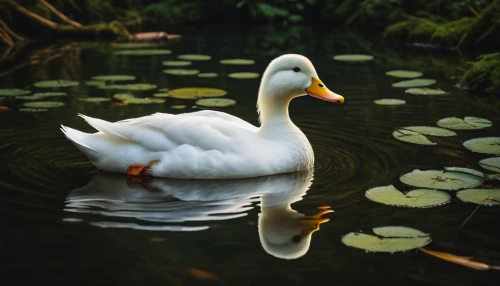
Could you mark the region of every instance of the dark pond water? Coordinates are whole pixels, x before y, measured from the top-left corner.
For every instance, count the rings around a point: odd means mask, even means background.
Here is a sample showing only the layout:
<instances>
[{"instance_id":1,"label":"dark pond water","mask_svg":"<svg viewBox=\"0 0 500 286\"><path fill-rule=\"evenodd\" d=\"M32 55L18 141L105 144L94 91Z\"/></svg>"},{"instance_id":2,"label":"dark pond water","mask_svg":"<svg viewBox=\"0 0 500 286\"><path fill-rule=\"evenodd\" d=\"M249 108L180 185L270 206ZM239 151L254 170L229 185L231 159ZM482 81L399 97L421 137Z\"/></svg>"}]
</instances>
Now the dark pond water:
<instances>
[{"instance_id":1,"label":"dark pond water","mask_svg":"<svg viewBox=\"0 0 500 286\"><path fill-rule=\"evenodd\" d=\"M308 284L349 285L360 282L395 285L498 285L498 272L480 272L442 261L416 251L392 254L375 254L344 246L340 237L352 231L369 231L373 226L404 225L430 233L433 241L427 248L467 256L476 256L487 262L500 264L500 242L499 238L500 207L482 207L463 229L458 227L476 206L454 199L447 205L426 209L411 209L390 207L368 201L363 194L369 188L392 184L404 190L398 176L414 169L439 169L448 165L481 169L476 162L491 156L471 153L461 143L472 138L499 135L500 111L494 98L469 94L455 88L454 74L465 65L466 59L451 51L436 53L420 48L396 48L367 42L346 33L318 33L312 29L280 31L265 29L230 31L220 27L186 32L181 40L165 45L174 52L166 56L115 56L108 45L67 44L23 50L17 60L24 66L0 78L0 88L16 87L39 91L33 84L45 79L70 79L83 82L99 74L128 74L137 76L137 82L154 83L160 88L203 86L226 89L229 97L238 101L237 105L219 109L258 125L255 105L259 79L238 80L226 77L228 73L241 71L262 72L273 58L288 52L300 53L311 59L320 77L330 89L346 97L345 105L332 104L309 97L296 98L290 105L291 118L306 134L314 148L316 163L314 172L251 179L206 182L157 179L146 189L119 174L100 174L59 130L60 123L89 133L94 131L76 114L81 113L111 121L146 115L156 112L178 113L195 111L193 102L171 99L163 104L114 106L111 102L93 103L77 101L79 97L110 96L115 93L83 85L63 89L69 96L58 99L67 105L42 113L17 112L23 101L7 97L1 104L11 109L0 113L0 204L2 227L2 281L63 281L70 285L187 285L199 283L234 285ZM476 116L491 119L494 127L473 131L459 131L456 137L432 137L437 146L421 146L395 140L390 133L397 127L415 125L435 125L436 120L451 116ZM394 68L424 71L424 77L437 79L437 87L450 92L444 96L429 97L404 94L404 89L390 87L398 79L386 76L385 72ZM161 62L186 53L211 54L212 61L192 63L202 71L219 73L219 77L207 79L166 75ZM289 240L308 225L295 219L302 214L313 215L323 206L330 206L335 212L324 215L332 220L322 224L321 229L298 243ZM331 56L346 53L365 53L375 55L375 61L360 63L335 62ZM250 66L222 66L217 61L225 58L251 58L257 63ZM408 104L395 107L375 105L372 100L385 97L405 99ZM185 110L170 109L175 104L188 104ZM136 92L137 96L151 96L154 91Z\"/></svg>"}]
</instances>

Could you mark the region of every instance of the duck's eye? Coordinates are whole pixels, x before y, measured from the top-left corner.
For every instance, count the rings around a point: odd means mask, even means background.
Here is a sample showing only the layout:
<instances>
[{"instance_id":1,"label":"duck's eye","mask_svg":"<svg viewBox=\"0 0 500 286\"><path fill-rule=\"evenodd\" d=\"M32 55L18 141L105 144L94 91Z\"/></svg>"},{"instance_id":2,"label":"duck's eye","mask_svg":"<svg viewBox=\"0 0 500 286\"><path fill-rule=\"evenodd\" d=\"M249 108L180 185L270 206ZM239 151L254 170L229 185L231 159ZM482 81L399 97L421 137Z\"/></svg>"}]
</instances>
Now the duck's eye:
<instances>
[{"instance_id":1,"label":"duck's eye","mask_svg":"<svg viewBox=\"0 0 500 286\"><path fill-rule=\"evenodd\" d=\"M298 72L302 70L298 67L297 67L293 68L294 73L295 72Z\"/></svg>"}]
</instances>

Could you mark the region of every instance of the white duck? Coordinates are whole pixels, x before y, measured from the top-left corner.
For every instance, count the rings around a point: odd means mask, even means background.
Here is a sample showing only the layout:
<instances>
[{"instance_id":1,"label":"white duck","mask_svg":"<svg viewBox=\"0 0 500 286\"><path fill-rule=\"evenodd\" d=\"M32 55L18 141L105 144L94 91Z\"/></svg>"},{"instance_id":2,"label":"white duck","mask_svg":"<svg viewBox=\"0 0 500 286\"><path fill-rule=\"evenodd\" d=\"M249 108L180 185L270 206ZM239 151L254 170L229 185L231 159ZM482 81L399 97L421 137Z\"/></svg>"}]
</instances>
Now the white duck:
<instances>
[{"instance_id":1,"label":"white duck","mask_svg":"<svg viewBox=\"0 0 500 286\"><path fill-rule=\"evenodd\" d=\"M125 172L130 175L148 175L171 178L217 179L253 177L298 171L313 167L314 157L312 148L304 133L289 119L288 108L289 102L294 98L307 94L327 101L343 103L344 98L328 89L320 80L311 62L304 56L293 54L287 54L274 59L269 65L263 75L258 96L258 109L261 124L260 128L226 113L214 111L202 111L175 115L162 113L116 122L110 122L82 115L79 115L100 132L90 134L64 126L60 129L90 160L98 168L106 171Z\"/></svg>"}]
</instances>

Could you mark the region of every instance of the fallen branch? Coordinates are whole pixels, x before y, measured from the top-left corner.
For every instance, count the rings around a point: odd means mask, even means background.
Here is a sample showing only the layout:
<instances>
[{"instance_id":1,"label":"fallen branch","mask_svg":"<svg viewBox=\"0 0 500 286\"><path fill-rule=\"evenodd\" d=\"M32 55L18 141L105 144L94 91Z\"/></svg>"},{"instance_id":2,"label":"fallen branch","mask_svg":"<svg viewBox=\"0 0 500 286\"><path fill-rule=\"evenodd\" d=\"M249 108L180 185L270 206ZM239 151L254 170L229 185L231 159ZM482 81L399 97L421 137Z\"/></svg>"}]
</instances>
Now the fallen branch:
<instances>
[{"instance_id":1,"label":"fallen branch","mask_svg":"<svg viewBox=\"0 0 500 286\"><path fill-rule=\"evenodd\" d=\"M45 0L39 0L39 2L46 6L48 9L56 15L63 21L75 27L82 27L82 25L81 24L70 19L65 15Z\"/></svg>"},{"instance_id":2,"label":"fallen branch","mask_svg":"<svg viewBox=\"0 0 500 286\"><path fill-rule=\"evenodd\" d=\"M1 26L0 29L0 41L5 43L8 47L13 47L14 45L14 43L12 39L5 29L4 30Z\"/></svg>"},{"instance_id":3,"label":"fallen branch","mask_svg":"<svg viewBox=\"0 0 500 286\"><path fill-rule=\"evenodd\" d=\"M24 41L25 39L14 32L12 31L4 21L0 19L0 26L12 37L19 41Z\"/></svg>"},{"instance_id":4,"label":"fallen branch","mask_svg":"<svg viewBox=\"0 0 500 286\"><path fill-rule=\"evenodd\" d=\"M179 35L171 35L167 33L163 32L147 32L143 33L129 34L129 41L140 41L144 42L159 41L167 41L175 38L179 38L181 36Z\"/></svg>"},{"instance_id":5,"label":"fallen branch","mask_svg":"<svg viewBox=\"0 0 500 286\"><path fill-rule=\"evenodd\" d=\"M418 249L427 254L449 262L455 263L463 266L477 270L500 270L500 266L490 265L480 262L474 261L472 257L465 257L443 252L433 251L422 248Z\"/></svg>"}]
</instances>

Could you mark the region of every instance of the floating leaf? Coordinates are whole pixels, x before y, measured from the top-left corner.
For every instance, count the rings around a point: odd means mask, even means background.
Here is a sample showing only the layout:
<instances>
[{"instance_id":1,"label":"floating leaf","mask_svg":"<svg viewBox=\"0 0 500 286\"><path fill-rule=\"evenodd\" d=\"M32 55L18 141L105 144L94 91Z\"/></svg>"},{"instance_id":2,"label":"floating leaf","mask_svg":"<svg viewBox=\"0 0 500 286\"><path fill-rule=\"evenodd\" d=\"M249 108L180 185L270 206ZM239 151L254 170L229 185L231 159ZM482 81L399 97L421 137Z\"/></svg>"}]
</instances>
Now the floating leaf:
<instances>
[{"instance_id":1,"label":"floating leaf","mask_svg":"<svg viewBox=\"0 0 500 286\"><path fill-rule=\"evenodd\" d=\"M399 140L410 143L424 145L436 145L436 143L434 143L429 140L423 135L419 133L403 129L397 129L392 133L393 137L394 137Z\"/></svg>"},{"instance_id":2,"label":"floating leaf","mask_svg":"<svg viewBox=\"0 0 500 286\"><path fill-rule=\"evenodd\" d=\"M226 95L227 91L221 89L213 88L193 87L188 88L181 88L168 91L169 97L180 99L198 99L203 98L220 97Z\"/></svg>"},{"instance_id":3,"label":"floating leaf","mask_svg":"<svg viewBox=\"0 0 500 286\"><path fill-rule=\"evenodd\" d=\"M374 232L378 232L378 236L362 233L356 233L352 232L342 237L342 242L348 246L375 252L396 252L405 251L425 246L426 245L431 242L429 235L415 229L401 226L394 226L392 227L381 227L372 229ZM387 235L394 235L392 236L385 236Z\"/></svg>"},{"instance_id":4,"label":"floating leaf","mask_svg":"<svg viewBox=\"0 0 500 286\"><path fill-rule=\"evenodd\" d=\"M409 130L415 132L425 135L438 136L445 137L456 136L457 134L453 131L437 127L423 126L410 126L406 127L399 128L402 129Z\"/></svg>"},{"instance_id":5,"label":"floating leaf","mask_svg":"<svg viewBox=\"0 0 500 286\"><path fill-rule=\"evenodd\" d=\"M444 170L447 171L461 172L465 173L479 177L484 178L484 174L482 172L472 169L460 167L444 167Z\"/></svg>"},{"instance_id":6,"label":"floating leaf","mask_svg":"<svg viewBox=\"0 0 500 286\"><path fill-rule=\"evenodd\" d=\"M469 202L477 204L488 205L492 206L493 205L500 205L500 189L466 189L457 192L456 194L457 198L465 202Z\"/></svg>"},{"instance_id":7,"label":"floating leaf","mask_svg":"<svg viewBox=\"0 0 500 286\"><path fill-rule=\"evenodd\" d=\"M162 55L166 55L171 54L171 50L161 49L138 49L134 50L122 50L113 52L113 54L118 55L128 55L147 56Z\"/></svg>"},{"instance_id":8,"label":"floating leaf","mask_svg":"<svg viewBox=\"0 0 500 286\"><path fill-rule=\"evenodd\" d=\"M160 103L164 103L165 101L164 99L156 98L130 98L123 101L126 104L145 104Z\"/></svg>"},{"instance_id":9,"label":"floating leaf","mask_svg":"<svg viewBox=\"0 0 500 286\"><path fill-rule=\"evenodd\" d=\"M170 107L170 108L175 109L182 109L186 108L186 105L173 105L171 106Z\"/></svg>"},{"instance_id":10,"label":"floating leaf","mask_svg":"<svg viewBox=\"0 0 500 286\"><path fill-rule=\"evenodd\" d=\"M260 77L260 75L259 73L249 72L240 72L236 73L232 73L228 74L228 77L239 79L251 79Z\"/></svg>"},{"instance_id":11,"label":"floating leaf","mask_svg":"<svg viewBox=\"0 0 500 286\"><path fill-rule=\"evenodd\" d=\"M399 78L416 78L422 76L422 74L421 72L402 70L392 70L394 71L390 71L386 72L386 76L387 75Z\"/></svg>"},{"instance_id":12,"label":"floating leaf","mask_svg":"<svg viewBox=\"0 0 500 286\"><path fill-rule=\"evenodd\" d=\"M85 98L78 98L79 101L86 102L98 103L103 102L111 101L111 99L110 98L102 97L89 97Z\"/></svg>"},{"instance_id":13,"label":"floating leaf","mask_svg":"<svg viewBox=\"0 0 500 286\"><path fill-rule=\"evenodd\" d=\"M28 90L18 89L1 89L0 87L0 97L5 96L20 96L24 95L29 94L32 92Z\"/></svg>"},{"instance_id":14,"label":"floating leaf","mask_svg":"<svg viewBox=\"0 0 500 286\"><path fill-rule=\"evenodd\" d=\"M186 76L195 75L199 73L201 71L194 69L167 69L162 71L164 72L164 73L172 75Z\"/></svg>"},{"instance_id":15,"label":"floating leaf","mask_svg":"<svg viewBox=\"0 0 500 286\"><path fill-rule=\"evenodd\" d=\"M118 100L124 101L123 100L135 97L134 95L126 93L116 93L118 94L114 94L113 97L114 98Z\"/></svg>"},{"instance_id":16,"label":"floating leaf","mask_svg":"<svg viewBox=\"0 0 500 286\"><path fill-rule=\"evenodd\" d=\"M180 55L176 57L183 60L192 61L204 61L212 59L210 58L212 57L208 55L192 54L182 54L184 55Z\"/></svg>"},{"instance_id":17,"label":"floating leaf","mask_svg":"<svg viewBox=\"0 0 500 286\"><path fill-rule=\"evenodd\" d=\"M134 84L128 84L120 86L119 88L124 90L135 91L143 91L155 89L157 88L157 85L153 84L145 83L138 83Z\"/></svg>"},{"instance_id":18,"label":"floating leaf","mask_svg":"<svg viewBox=\"0 0 500 286\"><path fill-rule=\"evenodd\" d=\"M493 157L491 158L484 159L480 161L479 160L479 165L484 168L491 171L500 172L500 157Z\"/></svg>"},{"instance_id":19,"label":"floating leaf","mask_svg":"<svg viewBox=\"0 0 500 286\"><path fill-rule=\"evenodd\" d=\"M40 108L44 109L49 108L53 108L60 107L65 105L66 104L62 102L50 101L41 101L37 102L28 102L23 104L23 106L31 108Z\"/></svg>"},{"instance_id":20,"label":"floating leaf","mask_svg":"<svg viewBox=\"0 0 500 286\"><path fill-rule=\"evenodd\" d=\"M166 66L177 66L175 67L184 66L188 66L192 64L192 62L190 61L163 61L163 65Z\"/></svg>"},{"instance_id":21,"label":"floating leaf","mask_svg":"<svg viewBox=\"0 0 500 286\"><path fill-rule=\"evenodd\" d=\"M67 87L72 87L80 85L78 84L80 83L76 81L64 80L50 80L46 81L43 81L37 82L33 85L36 87L43 88L48 88Z\"/></svg>"},{"instance_id":22,"label":"floating leaf","mask_svg":"<svg viewBox=\"0 0 500 286\"><path fill-rule=\"evenodd\" d=\"M480 129L492 126L492 121L486 119L474 117L466 117L463 119L455 117L449 117L447 118L440 119L437 123L438 126L445 128L457 130L463 130Z\"/></svg>"},{"instance_id":23,"label":"floating leaf","mask_svg":"<svg viewBox=\"0 0 500 286\"><path fill-rule=\"evenodd\" d=\"M205 78L211 78L216 77L219 75L216 73L202 73L198 74L198 77Z\"/></svg>"},{"instance_id":24,"label":"floating leaf","mask_svg":"<svg viewBox=\"0 0 500 286\"><path fill-rule=\"evenodd\" d=\"M40 112L44 112L48 111L48 109L42 108L20 108L19 111L24 112L34 112L32 113Z\"/></svg>"},{"instance_id":25,"label":"floating leaf","mask_svg":"<svg viewBox=\"0 0 500 286\"><path fill-rule=\"evenodd\" d=\"M96 76L92 77L93 80L108 81L124 81L135 80L135 76L127 75L98 75L100 76Z\"/></svg>"},{"instance_id":26,"label":"floating leaf","mask_svg":"<svg viewBox=\"0 0 500 286\"><path fill-rule=\"evenodd\" d=\"M500 137L484 137L482 138L477 138L468 140L463 143L464 147L474 152L488 154L500 154Z\"/></svg>"},{"instance_id":27,"label":"floating leaf","mask_svg":"<svg viewBox=\"0 0 500 286\"><path fill-rule=\"evenodd\" d=\"M420 189L412 190L404 194L398 190L392 185L386 186L372 188L366 191L365 195L369 200L387 205L402 207L409 207L422 208L438 206L449 202L451 198L449 194L441 191L429 189Z\"/></svg>"},{"instance_id":28,"label":"floating leaf","mask_svg":"<svg viewBox=\"0 0 500 286\"><path fill-rule=\"evenodd\" d=\"M410 94L417 95L443 95L448 93L440 89L421 88L410 88L406 90L405 91L405 92Z\"/></svg>"},{"instance_id":29,"label":"floating leaf","mask_svg":"<svg viewBox=\"0 0 500 286\"><path fill-rule=\"evenodd\" d=\"M250 65L255 63L255 61L254 60L246 59L225 59L220 61L221 64L234 65Z\"/></svg>"},{"instance_id":30,"label":"floating leaf","mask_svg":"<svg viewBox=\"0 0 500 286\"><path fill-rule=\"evenodd\" d=\"M371 55L359 54L346 54L342 55L337 55L333 57L334 60L341 61L369 61L374 59L375 58Z\"/></svg>"},{"instance_id":31,"label":"floating leaf","mask_svg":"<svg viewBox=\"0 0 500 286\"><path fill-rule=\"evenodd\" d=\"M28 96L16 96L16 99L29 100L38 100L43 99L48 97L65 96L68 94L64 92L43 92L41 93L36 93L32 95Z\"/></svg>"},{"instance_id":32,"label":"floating leaf","mask_svg":"<svg viewBox=\"0 0 500 286\"><path fill-rule=\"evenodd\" d=\"M167 93L156 93L152 96L162 98L166 97L170 97L171 96Z\"/></svg>"},{"instance_id":33,"label":"floating leaf","mask_svg":"<svg viewBox=\"0 0 500 286\"><path fill-rule=\"evenodd\" d=\"M207 98L203 99L200 99L196 101L197 106L212 107L225 107L230 106L236 104L236 101L231 99L223 98Z\"/></svg>"},{"instance_id":34,"label":"floating leaf","mask_svg":"<svg viewBox=\"0 0 500 286\"><path fill-rule=\"evenodd\" d=\"M480 185L484 182L484 178L466 172L441 170L429 170L423 171L419 170L415 170L400 177L400 181L405 184L416 187L449 190L455 190L467 188L472 188Z\"/></svg>"},{"instance_id":35,"label":"floating leaf","mask_svg":"<svg viewBox=\"0 0 500 286\"><path fill-rule=\"evenodd\" d=\"M409 80L397 82L392 84L393 87L400 87L404 88L415 87L419 87L428 86L436 83L436 80L432 79L411 79L413 80Z\"/></svg>"},{"instance_id":36,"label":"floating leaf","mask_svg":"<svg viewBox=\"0 0 500 286\"><path fill-rule=\"evenodd\" d=\"M120 84L108 85L102 84L104 85L96 86L100 89L108 90L111 89L126 89L126 87L127 85Z\"/></svg>"},{"instance_id":37,"label":"floating leaf","mask_svg":"<svg viewBox=\"0 0 500 286\"><path fill-rule=\"evenodd\" d=\"M406 102L405 100L395 99L384 98L382 99L374 100L375 105L376 104L383 105L399 105L406 104Z\"/></svg>"}]
</instances>

